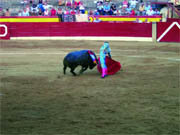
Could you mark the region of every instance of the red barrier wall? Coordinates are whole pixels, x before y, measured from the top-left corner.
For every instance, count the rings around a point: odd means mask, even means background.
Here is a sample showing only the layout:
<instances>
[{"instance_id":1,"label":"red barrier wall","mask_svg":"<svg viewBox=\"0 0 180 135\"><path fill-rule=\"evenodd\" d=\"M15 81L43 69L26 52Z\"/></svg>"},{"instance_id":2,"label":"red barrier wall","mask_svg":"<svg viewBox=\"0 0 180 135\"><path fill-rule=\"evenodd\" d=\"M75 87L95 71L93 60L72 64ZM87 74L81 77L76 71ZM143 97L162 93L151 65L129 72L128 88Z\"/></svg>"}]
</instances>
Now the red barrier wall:
<instances>
[{"instance_id":1,"label":"red barrier wall","mask_svg":"<svg viewBox=\"0 0 180 135\"><path fill-rule=\"evenodd\" d=\"M173 20L172 22L165 22L167 23L159 22L157 25L157 39L160 38L161 35L166 32L171 25L174 26L170 29L169 30L165 35L164 35L160 41L161 42L180 42L180 20L175 22L177 22L177 24L173 25L174 24Z\"/></svg>"},{"instance_id":2,"label":"red barrier wall","mask_svg":"<svg viewBox=\"0 0 180 135\"><path fill-rule=\"evenodd\" d=\"M152 24L150 23L111 23L107 22L93 23L81 22L83 23L74 22L60 23L62 22L56 23L29 23L16 23L12 22L14 23L10 23L9 30L10 28L10 33L11 37L21 37L48 36L111 36L116 37L120 36L125 37L152 37Z\"/></svg>"}]
</instances>

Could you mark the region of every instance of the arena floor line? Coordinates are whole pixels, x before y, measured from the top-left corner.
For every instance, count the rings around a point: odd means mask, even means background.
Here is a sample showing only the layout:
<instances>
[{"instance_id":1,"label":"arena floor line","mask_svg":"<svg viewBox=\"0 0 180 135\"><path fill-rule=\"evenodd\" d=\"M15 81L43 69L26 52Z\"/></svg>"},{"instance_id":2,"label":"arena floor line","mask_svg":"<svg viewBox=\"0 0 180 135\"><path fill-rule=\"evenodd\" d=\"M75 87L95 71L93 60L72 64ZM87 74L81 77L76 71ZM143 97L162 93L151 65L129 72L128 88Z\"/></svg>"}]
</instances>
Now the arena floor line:
<instances>
[{"instance_id":1,"label":"arena floor line","mask_svg":"<svg viewBox=\"0 0 180 135\"><path fill-rule=\"evenodd\" d=\"M95 40L93 41L97 40L100 41L104 41L104 39L112 41L138 41L151 42L153 41L152 37L121 37L117 36L119 37L113 37L101 36L95 37L97 36L75 36L77 37L73 36L61 36L57 37L12 37L9 39L14 40L79 40L77 41L82 40L86 40L87 42L87 40L91 41Z\"/></svg>"},{"instance_id":2,"label":"arena floor line","mask_svg":"<svg viewBox=\"0 0 180 135\"><path fill-rule=\"evenodd\" d=\"M118 57L119 56L133 58L151 58L165 60L176 61L180 61L180 58L176 58L164 57L153 57L147 56L133 55L112 55L113 57L116 56ZM0 55L62 55L63 54L64 55L68 53L61 53L63 52L59 53L15 53L11 52L13 53L0 53ZM99 54L96 55L99 56Z\"/></svg>"},{"instance_id":3,"label":"arena floor line","mask_svg":"<svg viewBox=\"0 0 180 135\"><path fill-rule=\"evenodd\" d=\"M148 52L148 53L152 51L148 49L144 50L135 49L131 50L119 49L111 49L112 52L140 52L141 53ZM37 52L35 53L27 53L30 54L68 54L64 52L65 53L59 52L49 53ZM67 48L62 50L65 50L70 51L83 50L87 50L89 49L81 48ZM161 54L161 53L164 54L175 53L173 52L163 51L165 52L157 52ZM99 52L99 49L90 49L97 52ZM14 54L18 54L15 52L10 52L6 54L12 54L10 53ZM19 53L22 54L28 54L26 53ZM1 51L0 54L4 52L2 51Z\"/></svg>"}]
</instances>

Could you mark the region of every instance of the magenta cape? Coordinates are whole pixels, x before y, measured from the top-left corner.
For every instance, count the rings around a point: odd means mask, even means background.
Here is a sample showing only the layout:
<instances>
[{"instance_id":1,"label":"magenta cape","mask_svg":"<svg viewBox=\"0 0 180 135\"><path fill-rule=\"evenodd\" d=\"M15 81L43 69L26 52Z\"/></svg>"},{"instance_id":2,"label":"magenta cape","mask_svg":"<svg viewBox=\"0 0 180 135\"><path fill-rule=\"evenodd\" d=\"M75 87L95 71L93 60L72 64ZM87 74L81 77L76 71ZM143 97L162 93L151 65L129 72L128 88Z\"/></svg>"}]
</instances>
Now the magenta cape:
<instances>
[{"instance_id":1,"label":"magenta cape","mask_svg":"<svg viewBox=\"0 0 180 135\"><path fill-rule=\"evenodd\" d=\"M106 62L107 70L108 74L107 72L108 75L112 75L119 71L120 70L122 66L121 66L120 62L114 60L109 58L110 57L106 56ZM98 58L99 64L97 66L98 71L101 73L102 73L102 69L100 63L100 58Z\"/></svg>"}]
</instances>

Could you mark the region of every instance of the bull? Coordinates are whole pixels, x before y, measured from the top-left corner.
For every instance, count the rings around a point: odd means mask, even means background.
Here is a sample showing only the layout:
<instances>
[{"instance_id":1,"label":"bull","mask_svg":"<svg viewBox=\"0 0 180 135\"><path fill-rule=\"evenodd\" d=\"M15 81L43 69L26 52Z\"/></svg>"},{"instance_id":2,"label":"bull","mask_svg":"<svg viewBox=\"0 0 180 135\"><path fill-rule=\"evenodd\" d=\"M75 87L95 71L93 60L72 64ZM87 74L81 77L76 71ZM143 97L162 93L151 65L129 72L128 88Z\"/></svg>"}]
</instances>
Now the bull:
<instances>
[{"instance_id":1,"label":"bull","mask_svg":"<svg viewBox=\"0 0 180 135\"><path fill-rule=\"evenodd\" d=\"M81 74L88 69L88 67L92 70L98 63L97 57L96 56L94 52L90 50L79 50L81 51L76 51L68 53L64 58L63 63L64 67L63 68L64 74L66 74L66 70L68 66L70 68L70 72L75 76L77 75L74 71L76 67L81 66L81 70L80 70L79 74Z\"/></svg>"}]
</instances>

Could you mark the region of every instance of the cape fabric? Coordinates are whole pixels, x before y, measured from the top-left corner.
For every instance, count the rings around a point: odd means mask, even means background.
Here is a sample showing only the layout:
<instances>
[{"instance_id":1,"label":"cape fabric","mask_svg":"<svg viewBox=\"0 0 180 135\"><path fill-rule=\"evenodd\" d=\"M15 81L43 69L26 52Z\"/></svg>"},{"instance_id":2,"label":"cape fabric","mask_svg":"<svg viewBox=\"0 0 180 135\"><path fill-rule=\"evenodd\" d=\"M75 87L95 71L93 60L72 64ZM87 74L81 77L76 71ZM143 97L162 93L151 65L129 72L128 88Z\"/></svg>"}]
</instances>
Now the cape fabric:
<instances>
[{"instance_id":1,"label":"cape fabric","mask_svg":"<svg viewBox=\"0 0 180 135\"><path fill-rule=\"evenodd\" d=\"M120 70L122 66L121 66L120 62L116 61L112 59L107 56L106 57L106 62L107 70L108 74L107 72L108 75L112 75L119 71ZM100 58L98 58L99 63L97 67L97 68L100 73L102 73L102 69L100 63Z\"/></svg>"}]
</instances>

